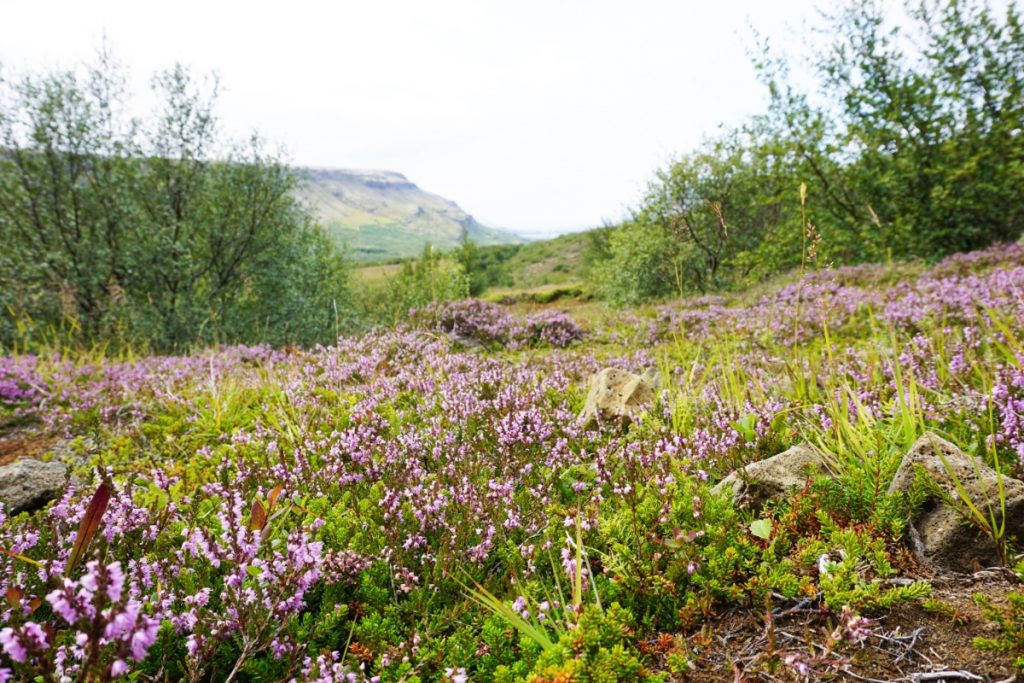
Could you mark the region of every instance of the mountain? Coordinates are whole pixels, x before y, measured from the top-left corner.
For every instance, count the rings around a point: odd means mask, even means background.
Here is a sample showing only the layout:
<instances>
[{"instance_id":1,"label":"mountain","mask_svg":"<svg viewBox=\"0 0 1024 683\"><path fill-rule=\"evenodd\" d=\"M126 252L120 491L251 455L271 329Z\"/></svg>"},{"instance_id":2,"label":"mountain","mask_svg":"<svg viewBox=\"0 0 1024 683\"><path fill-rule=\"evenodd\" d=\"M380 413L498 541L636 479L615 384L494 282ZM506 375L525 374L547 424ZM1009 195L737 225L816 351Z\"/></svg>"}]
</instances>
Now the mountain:
<instances>
[{"instance_id":1,"label":"mountain","mask_svg":"<svg viewBox=\"0 0 1024 683\"><path fill-rule=\"evenodd\" d=\"M303 178L298 196L312 211L334 240L348 246L350 255L357 260L381 260L419 254L427 242L444 251L458 245L464 229L478 245L509 244L522 243L527 241L509 232L482 225L452 201L423 190L399 173L375 170L307 169L297 169Z\"/></svg>"}]
</instances>

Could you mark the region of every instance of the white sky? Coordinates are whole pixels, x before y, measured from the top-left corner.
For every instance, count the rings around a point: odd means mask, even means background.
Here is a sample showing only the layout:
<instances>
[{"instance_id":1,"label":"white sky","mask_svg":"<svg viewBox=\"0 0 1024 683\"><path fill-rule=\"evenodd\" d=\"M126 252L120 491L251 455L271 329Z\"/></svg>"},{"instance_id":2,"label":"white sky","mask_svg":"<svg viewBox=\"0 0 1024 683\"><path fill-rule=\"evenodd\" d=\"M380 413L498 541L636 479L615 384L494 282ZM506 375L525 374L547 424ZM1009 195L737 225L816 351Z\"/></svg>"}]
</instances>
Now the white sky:
<instances>
[{"instance_id":1,"label":"white sky","mask_svg":"<svg viewBox=\"0 0 1024 683\"><path fill-rule=\"evenodd\" d=\"M765 93L755 80L746 51L754 45L750 25L782 44L796 40L801 22L815 19L814 1L656 0L404 0L235 2L182 0L171 2L0 0L0 60L5 72L73 65L92 58L105 34L117 58L128 65L140 93L153 71L180 61L201 72L217 71L224 89L218 110L226 130L240 136L254 128L283 147L294 164L344 168L375 168L399 171L424 188L454 200L483 223L531 234L589 227L620 218L637 200L654 170L724 124L733 124L764 107Z\"/></svg>"}]
</instances>

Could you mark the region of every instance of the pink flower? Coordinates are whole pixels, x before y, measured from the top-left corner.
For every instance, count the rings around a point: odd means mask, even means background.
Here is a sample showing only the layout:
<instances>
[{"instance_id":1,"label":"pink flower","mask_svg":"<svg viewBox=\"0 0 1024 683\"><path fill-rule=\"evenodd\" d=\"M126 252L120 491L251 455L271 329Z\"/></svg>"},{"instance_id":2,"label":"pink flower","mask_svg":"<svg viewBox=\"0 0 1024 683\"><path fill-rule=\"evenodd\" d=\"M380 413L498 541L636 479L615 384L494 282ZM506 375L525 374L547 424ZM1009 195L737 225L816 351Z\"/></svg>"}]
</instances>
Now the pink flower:
<instances>
[{"instance_id":1,"label":"pink flower","mask_svg":"<svg viewBox=\"0 0 1024 683\"><path fill-rule=\"evenodd\" d=\"M107 595L112 602L116 602L120 600L125 579L123 571L120 562L114 562L106 568L108 581L106 588Z\"/></svg>"},{"instance_id":2,"label":"pink flower","mask_svg":"<svg viewBox=\"0 0 1024 683\"><path fill-rule=\"evenodd\" d=\"M808 676L810 672L810 668L803 655L795 652L786 654L783 660L784 665L790 668L799 676L804 677Z\"/></svg>"},{"instance_id":3,"label":"pink flower","mask_svg":"<svg viewBox=\"0 0 1024 683\"><path fill-rule=\"evenodd\" d=\"M142 616L142 627L137 630L132 634L130 642L130 647L133 659L137 661L142 661L148 650L156 641L160 625L157 620L147 616Z\"/></svg>"},{"instance_id":4,"label":"pink flower","mask_svg":"<svg viewBox=\"0 0 1024 683\"><path fill-rule=\"evenodd\" d=\"M21 630L20 634L9 627L0 630L0 645L12 660L19 663L27 661L29 650L44 650L49 647L46 635L41 626L30 621L25 623Z\"/></svg>"},{"instance_id":5,"label":"pink flower","mask_svg":"<svg viewBox=\"0 0 1024 683\"><path fill-rule=\"evenodd\" d=\"M119 677L125 674L129 671L129 666L123 659L116 659L111 666L110 671L110 675L113 677Z\"/></svg>"},{"instance_id":6,"label":"pink flower","mask_svg":"<svg viewBox=\"0 0 1024 683\"><path fill-rule=\"evenodd\" d=\"M79 615L76 596L74 591L75 583L68 579L64 579L64 587L50 592L46 597L54 612L61 616L68 624L73 624L79 619Z\"/></svg>"},{"instance_id":7,"label":"pink flower","mask_svg":"<svg viewBox=\"0 0 1024 683\"><path fill-rule=\"evenodd\" d=\"M113 615L109 620L104 630L104 637L110 640L122 639L124 635L130 631L137 623L141 607L137 602L131 601L125 606L124 610Z\"/></svg>"},{"instance_id":8,"label":"pink flower","mask_svg":"<svg viewBox=\"0 0 1024 683\"><path fill-rule=\"evenodd\" d=\"M12 660L19 663L24 662L27 658L27 651L12 628L8 627L0 630L0 645Z\"/></svg>"},{"instance_id":9,"label":"pink flower","mask_svg":"<svg viewBox=\"0 0 1024 683\"><path fill-rule=\"evenodd\" d=\"M852 609L848 605L844 605L839 624L831 635L833 640L840 640L844 639L854 642L859 642L870 636L872 632L870 628L870 620L855 614Z\"/></svg>"},{"instance_id":10,"label":"pink flower","mask_svg":"<svg viewBox=\"0 0 1024 683\"><path fill-rule=\"evenodd\" d=\"M454 668L446 668L445 672L451 682L452 683L465 683L469 680L464 668L452 669Z\"/></svg>"}]
</instances>

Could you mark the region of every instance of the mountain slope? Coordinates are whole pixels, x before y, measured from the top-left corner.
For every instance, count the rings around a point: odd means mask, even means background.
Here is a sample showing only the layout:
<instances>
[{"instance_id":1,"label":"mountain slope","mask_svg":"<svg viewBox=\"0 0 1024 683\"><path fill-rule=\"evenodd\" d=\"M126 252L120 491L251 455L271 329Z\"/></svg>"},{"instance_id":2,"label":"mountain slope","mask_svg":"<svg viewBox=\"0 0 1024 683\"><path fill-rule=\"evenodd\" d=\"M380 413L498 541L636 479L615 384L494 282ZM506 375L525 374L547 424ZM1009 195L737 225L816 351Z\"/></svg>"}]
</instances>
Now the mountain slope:
<instances>
[{"instance_id":1,"label":"mountain slope","mask_svg":"<svg viewBox=\"0 0 1024 683\"><path fill-rule=\"evenodd\" d=\"M482 225L452 201L422 190L400 173L372 170L312 169L297 169L304 179L298 195L309 207L334 240L348 246L351 255L358 260L376 260L418 254L427 243L444 250L457 246L464 229L474 241L481 245L520 243L526 241L511 233Z\"/></svg>"}]
</instances>

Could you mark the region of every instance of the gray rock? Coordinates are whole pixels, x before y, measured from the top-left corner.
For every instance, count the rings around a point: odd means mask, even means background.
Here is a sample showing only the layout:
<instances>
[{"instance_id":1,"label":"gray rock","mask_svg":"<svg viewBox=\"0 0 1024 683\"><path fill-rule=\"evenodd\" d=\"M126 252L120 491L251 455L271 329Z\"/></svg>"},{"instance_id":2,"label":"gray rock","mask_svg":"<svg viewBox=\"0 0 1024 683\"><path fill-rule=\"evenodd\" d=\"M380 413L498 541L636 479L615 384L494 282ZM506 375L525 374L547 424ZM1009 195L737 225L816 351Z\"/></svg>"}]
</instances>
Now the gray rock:
<instances>
[{"instance_id":1,"label":"gray rock","mask_svg":"<svg viewBox=\"0 0 1024 683\"><path fill-rule=\"evenodd\" d=\"M971 573L979 567L996 565L1001 561L993 540L975 524L969 523L965 516L968 508L962 501L956 485L957 480L976 508L987 517L991 508L996 511L998 521L1002 516L999 499L999 475L981 460L964 452L946 440L929 433L921 437L904 457L890 486L890 493L910 491L914 483L916 466L922 467L946 493L954 505L950 506L941 494L931 490L924 505L911 522L910 536L916 552L927 562L937 568ZM1024 482L1012 477L1003 476L1002 483L1005 499L1005 522L1007 535L1024 538Z\"/></svg>"},{"instance_id":2,"label":"gray rock","mask_svg":"<svg viewBox=\"0 0 1024 683\"><path fill-rule=\"evenodd\" d=\"M830 474L830 469L828 463L820 452L807 446L798 445L769 458L749 464L742 468L733 472L715 486L712 491L718 494L731 493L734 503L747 505L758 510L769 500L781 497L794 488L803 488L809 476L819 474Z\"/></svg>"},{"instance_id":3,"label":"gray rock","mask_svg":"<svg viewBox=\"0 0 1024 683\"><path fill-rule=\"evenodd\" d=\"M67 467L59 462L44 462L33 459L22 459L0 468L0 499L7 514L15 514L40 508L50 501L59 496L65 487Z\"/></svg>"},{"instance_id":4,"label":"gray rock","mask_svg":"<svg viewBox=\"0 0 1024 683\"><path fill-rule=\"evenodd\" d=\"M607 368L590 377L588 384L588 393L584 408L580 415L580 419L588 423L598 419L603 420L623 419L629 421L653 403L655 394L659 386L659 377L656 368L649 368L641 375L635 374L614 368Z\"/></svg>"}]
</instances>

